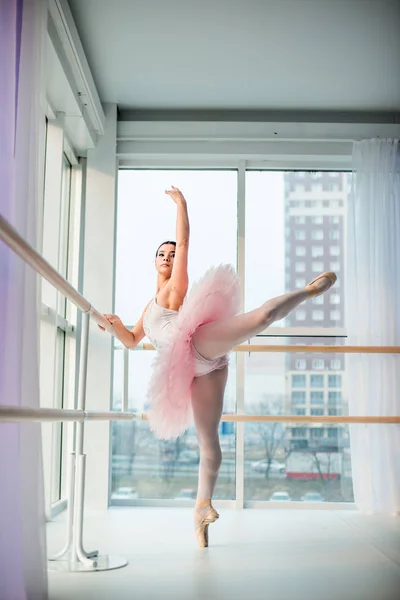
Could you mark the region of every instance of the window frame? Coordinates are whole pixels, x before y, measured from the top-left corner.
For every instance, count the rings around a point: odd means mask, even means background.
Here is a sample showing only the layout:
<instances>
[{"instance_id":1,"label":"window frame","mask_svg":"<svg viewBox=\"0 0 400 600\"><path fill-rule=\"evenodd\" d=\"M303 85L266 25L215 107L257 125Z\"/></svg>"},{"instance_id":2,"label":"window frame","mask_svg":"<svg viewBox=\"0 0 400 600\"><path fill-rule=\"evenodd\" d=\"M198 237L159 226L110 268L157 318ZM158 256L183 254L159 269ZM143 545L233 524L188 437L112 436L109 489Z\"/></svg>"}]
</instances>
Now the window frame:
<instances>
[{"instance_id":1,"label":"window frame","mask_svg":"<svg viewBox=\"0 0 400 600\"><path fill-rule=\"evenodd\" d=\"M297 170L301 172L318 169L318 171L324 170L344 173L349 170L333 162L322 170L320 166L311 168L301 167L293 169L287 160L286 165L282 164L280 168L268 169L263 164L261 168L256 166L256 161L240 160L236 165L238 176L238 226L237 230L238 240L238 274L243 286L245 277L244 268L245 262L244 258L245 248L245 229L243 220L245 212L245 177L247 172L252 170L263 171L277 170L282 171L288 171ZM283 337L297 333L302 336L322 335L333 339L346 337L346 331L344 327L317 327L276 327L269 328L260 334L265 338L279 336ZM237 479L235 505L239 508L246 506L252 506L259 503L244 502L243 488L244 482L244 467L243 463L244 445L244 424L239 422L236 426L236 481ZM244 356L240 353L237 359L237 412L244 411L243 385L244 381ZM172 169L193 168L207 169L211 166L208 160L203 164L195 166L190 160L184 165L180 159L177 163L171 157L168 161L168 167ZM227 164L216 159L213 165L216 170L228 168ZM156 161L151 164L151 168L165 169L165 164ZM304 238L297 238L296 241L303 241L310 246L310 241L304 231ZM311 240L311 243L320 243L325 244L326 240L322 236L322 239ZM142 166L125 165L119 168L144 168ZM163 501L154 501L153 505L164 505ZM304 427L303 433L305 438L309 435ZM165 505L171 505L172 500L166 500ZM341 504L336 502L332 505L336 507ZM306 392L306 403L310 402ZM146 500L145 505L152 504ZM324 394L324 404L327 402ZM346 502L344 506L350 506ZM264 504L263 500L259 504ZM294 391L298 391L297 387Z\"/></svg>"}]
</instances>

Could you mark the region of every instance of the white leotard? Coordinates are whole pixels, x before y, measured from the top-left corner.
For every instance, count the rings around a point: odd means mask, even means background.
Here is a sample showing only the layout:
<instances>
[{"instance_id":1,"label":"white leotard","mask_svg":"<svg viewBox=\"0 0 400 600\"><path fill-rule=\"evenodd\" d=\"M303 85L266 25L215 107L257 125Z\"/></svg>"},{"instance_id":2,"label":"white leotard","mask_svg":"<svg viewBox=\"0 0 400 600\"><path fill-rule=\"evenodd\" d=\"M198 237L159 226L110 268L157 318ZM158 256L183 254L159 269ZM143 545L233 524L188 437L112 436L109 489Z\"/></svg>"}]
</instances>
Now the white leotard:
<instances>
[{"instance_id":1,"label":"white leotard","mask_svg":"<svg viewBox=\"0 0 400 600\"><path fill-rule=\"evenodd\" d=\"M157 303L155 297L146 310L143 321L143 328L146 335L157 350L159 350L167 343L171 330L178 315L178 311L164 308ZM223 356L213 360L209 360L200 355L192 343L196 368L196 377L207 374L215 370L221 369L229 363L228 356Z\"/></svg>"}]
</instances>

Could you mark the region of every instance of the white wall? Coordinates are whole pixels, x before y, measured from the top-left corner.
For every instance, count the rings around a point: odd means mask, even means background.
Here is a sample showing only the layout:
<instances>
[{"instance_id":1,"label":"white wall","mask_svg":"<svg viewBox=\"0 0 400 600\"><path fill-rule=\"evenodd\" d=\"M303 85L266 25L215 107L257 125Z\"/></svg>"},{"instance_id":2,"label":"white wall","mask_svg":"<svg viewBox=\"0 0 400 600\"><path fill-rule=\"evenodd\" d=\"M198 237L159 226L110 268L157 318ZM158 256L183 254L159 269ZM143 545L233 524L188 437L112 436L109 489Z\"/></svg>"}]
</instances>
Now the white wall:
<instances>
[{"instance_id":1,"label":"white wall","mask_svg":"<svg viewBox=\"0 0 400 600\"><path fill-rule=\"evenodd\" d=\"M83 294L100 312L111 312L113 295L114 237L114 230L116 195L116 150L117 108L115 104L104 105L106 118L105 133L100 139L96 148L88 151L87 162L84 259ZM86 424L84 451L87 455L87 472L85 496L85 507L92 509L103 509L108 506L109 422L96 422ZM110 410L111 368L112 341L110 335L104 333L92 322L90 326L89 357L87 383L87 410Z\"/></svg>"}]
</instances>

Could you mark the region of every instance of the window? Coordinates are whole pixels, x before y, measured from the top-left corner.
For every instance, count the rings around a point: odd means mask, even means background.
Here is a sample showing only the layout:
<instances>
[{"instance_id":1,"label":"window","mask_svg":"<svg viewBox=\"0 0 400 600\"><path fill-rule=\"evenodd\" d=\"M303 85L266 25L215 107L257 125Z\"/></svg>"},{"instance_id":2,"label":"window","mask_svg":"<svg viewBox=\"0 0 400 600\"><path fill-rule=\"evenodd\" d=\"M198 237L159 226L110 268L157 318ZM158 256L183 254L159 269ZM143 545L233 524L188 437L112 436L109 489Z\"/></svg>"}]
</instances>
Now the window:
<instances>
[{"instance_id":1,"label":"window","mask_svg":"<svg viewBox=\"0 0 400 600\"><path fill-rule=\"evenodd\" d=\"M299 183L295 183L294 190L296 192L304 192L305 188L304 184L297 182Z\"/></svg>"},{"instance_id":2,"label":"window","mask_svg":"<svg viewBox=\"0 0 400 600\"><path fill-rule=\"evenodd\" d=\"M324 375L311 375L310 378L310 386L314 388L317 387L324 387Z\"/></svg>"},{"instance_id":3,"label":"window","mask_svg":"<svg viewBox=\"0 0 400 600\"><path fill-rule=\"evenodd\" d=\"M306 376L304 375L298 375L294 374L293 376L292 374L292 387L295 388L301 388L306 387Z\"/></svg>"},{"instance_id":4,"label":"window","mask_svg":"<svg viewBox=\"0 0 400 600\"><path fill-rule=\"evenodd\" d=\"M304 262L296 262L295 265L295 271L298 272L305 272L306 268L306 266Z\"/></svg>"},{"instance_id":5,"label":"window","mask_svg":"<svg viewBox=\"0 0 400 600\"><path fill-rule=\"evenodd\" d=\"M42 255L49 263L75 286L77 282L71 274L77 268L77 257L73 248L79 247L79 222L77 215L80 208L80 197L74 198L73 167L60 146L60 129L49 121L46 126L45 187L43 206ZM71 391L75 386L75 334L68 325L76 325L76 308L65 302L65 297L43 278L40 283L41 289L40 354L40 403L42 408L65 408L72 403ZM43 427L43 449L44 455L52 458L44 463L45 500L48 507L65 496L65 464L67 460L68 442L68 431L66 423L54 422Z\"/></svg>"},{"instance_id":6,"label":"window","mask_svg":"<svg viewBox=\"0 0 400 600\"><path fill-rule=\"evenodd\" d=\"M340 234L339 230L331 230L329 233L329 238L332 240L339 240L340 238Z\"/></svg>"},{"instance_id":7,"label":"window","mask_svg":"<svg viewBox=\"0 0 400 600\"><path fill-rule=\"evenodd\" d=\"M331 416L338 416L342 415L342 410L339 408L329 408L328 411L328 415Z\"/></svg>"},{"instance_id":8,"label":"window","mask_svg":"<svg viewBox=\"0 0 400 600\"><path fill-rule=\"evenodd\" d=\"M334 261L330 263L330 270L336 272L338 272L340 269L340 262L338 261Z\"/></svg>"},{"instance_id":9,"label":"window","mask_svg":"<svg viewBox=\"0 0 400 600\"><path fill-rule=\"evenodd\" d=\"M323 248L322 246L312 246L312 257L314 258L318 257L322 257L324 253Z\"/></svg>"},{"instance_id":10,"label":"window","mask_svg":"<svg viewBox=\"0 0 400 600\"><path fill-rule=\"evenodd\" d=\"M332 438L337 439L339 436L339 429L337 428L329 428L328 431L328 438Z\"/></svg>"},{"instance_id":11,"label":"window","mask_svg":"<svg viewBox=\"0 0 400 600\"><path fill-rule=\"evenodd\" d=\"M312 187L312 192L322 192L323 190L323 186L322 182L313 182Z\"/></svg>"},{"instance_id":12,"label":"window","mask_svg":"<svg viewBox=\"0 0 400 600\"><path fill-rule=\"evenodd\" d=\"M323 230L314 230L311 232L311 236L312 240L323 240L324 236L323 234ZM334 239L336 239L335 237Z\"/></svg>"},{"instance_id":13,"label":"window","mask_svg":"<svg viewBox=\"0 0 400 600\"><path fill-rule=\"evenodd\" d=\"M312 408L310 411L311 416L320 416L324 415L324 409L319 409Z\"/></svg>"},{"instance_id":14,"label":"window","mask_svg":"<svg viewBox=\"0 0 400 600\"><path fill-rule=\"evenodd\" d=\"M311 391L310 394L310 403L313 404L323 404L324 402L324 393L321 391Z\"/></svg>"},{"instance_id":15,"label":"window","mask_svg":"<svg viewBox=\"0 0 400 600\"><path fill-rule=\"evenodd\" d=\"M314 359L312 362L312 368L316 370L323 370L325 365L324 364L324 360L322 359Z\"/></svg>"},{"instance_id":16,"label":"window","mask_svg":"<svg viewBox=\"0 0 400 600\"><path fill-rule=\"evenodd\" d=\"M295 408L293 411L293 413L294 415L303 416L306 414L306 409L304 408Z\"/></svg>"},{"instance_id":17,"label":"window","mask_svg":"<svg viewBox=\"0 0 400 600\"><path fill-rule=\"evenodd\" d=\"M341 367L341 361L338 359L332 359L330 362L330 368L335 370L339 370Z\"/></svg>"},{"instance_id":18,"label":"window","mask_svg":"<svg viewBox=\"0 0 400 600\"><path fill-rule=\"evenodd\" d=\"M324 311L322 310L313 310L312 313L312 319L315 321L320 321L324 319Z\"/></svg>"},{"instance_id":19,"label":"window","mask_svg":"<svg viewBox=\"0 0 400 600\"><path fill-rule=\"evenodd\" d=\"M328 387L332 388L341 387L342 383L342 380L341 375L328 375Z\"/></svg>"},{"instance_id":20,"label":"window","mask_svg":"<svg viewBox=\"0 0 400 600\"><path fill-rule=\"evenodd\" d=\"M245 226L245 310L251 310L272 298L294 289L301 289L314 277L311 264L321 262L320 272L329 270L330 261L339 261L343 267L346 263L346 246L341 239L344 235L345 217L341 216L332 224L330 215L340 215L328 204L323 208L323 198L344 196L345 192L326 194L311 189L311 176L307 173L300 174L247 170L245 176L245 221L236 211L237 171L226 171L228 185L221 181L218 186L227 218L223 233L228 239L218 240L220 246L202 258L201 271L189 273L191 281L202 275L206 265L216 261L235 262L237 229ZM291 414L304 417L304 422L272 425L268 423L244 423L243 434L236 438L236 426L229 424L229 431L221 426L225 467L221 471L216 492L219 499L235 499L235 475L247 501L269 499L277 483L273 473L267 477L249 466L265 457L265 443L272 431L276 434L277 460L284 460L286 451L307 449L312 430L319 430L313 436L327 436L328 424L318 428L307 422L312 409L315 420L341 407L342 403L328 404L328 393L341 391L341 387L328 384L328 375L345 374L345 360L333 345L328 354L294 353L243 353L244 373L244 412L251 414ZM193 487L196 466L186 465L186 455L194 455L195 433L192 427L180 442L181 457L173 464L173 444L153 443L147 423L116 422L118 432L129 425L129 436L113 436L120 440L113 455L111 479L113 490L120 486L134 486L142 501L146 503L146 497L172 499L178 496L182 488ZM329 341L327 337L319 340L310 336L329 335L322 328L342 325L343 319L337 324L329 319L330 311L344 307L346 289L337 285L327 294L321 295L297 307L290 317L275 324L269 335L276 337L276 327L282 327L282 337L278 343L305 343L304 339L293 336L303 332L311 343L321 344ZM129 391L130 410L141 411L153 359L152 353L136 352L129 354L131 384ZM315 480L308 481L285 480L285 488L295 500L316 486L322 492L324 486L314 465L310 468ZM333 482L323 494L330 500L352 500L350 468L346 468L346 482ZM230 379L225 396L225 410L235 412L236 379L232 376L236 354L231 359ZM136 300L136 293L121 290L117 272L116 291L116 308ZM199 215L190 214L194 240L200 239L202 231L213 237ZM174 233L174 217L164 217L161 241ZM248 468L235 470L235 445L240 453L245 455ZM178 183L196 205L193 193L181 179L194 171L181 171ZM114 365L119 362L120 379L123 383L123 352L115 353ZM306 191L296 196L293 192L295 181L304 181ZM329 241L329 232L337 228L340 233L340 240ZM340 358L342 370L330 370L333 358ZM118 409L115 399L121 401L120 387L114 386L114 409ZM313 370L312 359L324 359L324 367ZM125 319L128 323L137 311L127 306ZM228 257L220 256L219 249L233 248ZM322 439L313 439L313 447L322 450ZM340 296L339 304L329 301L333 293ZM191 251L191 263L199 258L194 247ZM347 397L343 391L343 412L347 412ZM312 230L317 230L318 240L311 241ZM330 253L330 247L340 247L339 254ZM117 233L117 246L122 247L119 227ZM141 208L136 206L137 216L142 223ZM300 271L296 271L296 263L303 263ZM217 176L223 179L221 171L212 171ZM145 272L154 273L147 263ZM312 319L313 310L317 311L317 320ZM319 174L319 182L329 177ZM154 478L148 478L148 472L156 474ZM153 278L147 289L153 289ZM203 210L206 222L208 210ZM140 300L140 310L146 304ZM117 218L121 219L119 204ZM168 182L173 176L167 172ZM298 327L298 332L288 328Z\"/></svg>"},{"instance_id":21,"label":"window","mask_svg":"<svg viewBox=\"0 0 400 600\"><path fill-rule=\"evenodd\" d=\"M294 427L293 429L292 427L291 433L293 438L303 438L303 439L307 437L307 432L305 427Z\"/></svg>"},{"instance_id":22,"label":"window","mask_svg":"<svg viewBox=\"0 0 400 600\"><path fill-rule=\"evenodd\" d=\"M334 321L339 321L341 317L341 315L340 310L334 310L330 311L330 319Z\"/></svg>"},{"instance_id":23,"label":"window","mask_svg":"<svg viewBox=\"0 0 400 600\"><path fill-rule=\"evenodd\" d=\"M339 191L340 189L340 184L336 182L333 182L329 183L325 183L324 186L324 191Z\"/></svg>"},{"instance_id":24,"label":"window","mask_svg":"<svg viewBox=\"0 0 400 600\"><path fill-rule=\"evenodd\" d=\"M321 273L323 270L324 266L322 261L313 261L312 264L312 269L314 272Z\"/></svg>"},{"instance_id":25,"label":"window","mask_svg":"<svg viewBox=\"0 0 400 600\"><path fill-rule=\"evenodd\" d=\"M338 404L342 402L341 392L335 392L329 391L328 394L328 404Z\"/></svg>"},{"instance_id":26,"label":"window","mask_svg":"<svg viewBox=\"0 0 400 600\"><path fill-rule=\"evenodd\" d=\"M297 404L295 405L301 404L305 404L306 400L306 393L301 391L294 391L296 392L292 392L292 404Z\"/></svg>"},{"instance_id":27,"label":"window","mask_svg":"<svg viewBox=\"0 0 400 600\"><path fill-rule=\"evenodd\" d=\"M330 249L330 255L333 256L340 256L340 250L341 250L339 246L331 246Z\"/></svg>"},{"instance_id":28,"label":"window","mask_svg":"<svg viewBox=\"0 0 400 600\"><path fill-rule=\"evenodd\" d=\"M329 219L330 224L339 224L340 222L340 217L338 216L330 216Z\"/></svg>"},{"instance_id":29,"label":"window","mask_svg":"<svg viewBox=\"0 0 400 600\"><path fill-rule=\"evenodd\" d=\"M175 216L171 206L161 201L160 192L176 180L191 200L190 213L191 225L198 233L193 232L190 255L189 278L192 282L202 276L206 264L212 264L213 256L217 262L236 263L237 249L237 175L236 171L210 170L158 170L120 169L118 179L118 201L116 246L115 311L125 323L129 324L139 317L148 302L148 291L154 289L155 273L151 266L158 240L170 239L175 229ZM179 440L182 452L178 457L170 441L151 442L152 434L147 423L114 422L111 431L111 499L117 501L119 488L126 493L129 489L146 498L175 498L181 490L188 488L188 474L195 475L197 452L191 450L182 436ZM145 352L136 352L129 355L129 373L130 379L129 410L143 411L146 392L151 373L152 357L147 358ZM260 272L247 266L247 289L252 289L252 281L256 279L255 291L248 301L257 306L258 294L265 299L271 297L266 278L260 278ZM114 365L118 362L118 369L114 369L113 410L119 410L123 386L123 351L114 351ZM257 261L263 272L263 260L270 261L268 246L261 249L256 235L252 245L250 234L246 240L246 260ZM133 291L131 278L125 275L139 246L142 259L138 261L134 271L141 283L137 290ZM227 393L225 397L232 411L235 366L232 362L232 374L228 375ZM217 492L220 498L233 499L235 494L235 483L225 485ZM284 265L284 231L282 226L278 260ZM268 244L270 224L262 223L262 242ZM147 201L143 203L132 202L133 189L139 198L144 193ZM250 214L246 220L246 226L258 226ZM140 447L141 467L137 467L135 451ZM199 203L200 189L206 189L210 192ZM206 229L209 237L205 245L200 232ZM224 224L220 237L217 233L222 219ZM226 441L235 438L233 433L224 436ZM135 236L132 236L132 221L135 221ZM278 293L282 293L285 284L283 280ZM158 475L149 479L148 472ZM147 226L151 222L151 236ZM210 213L215 217L209 221ZM248 197L250 206L253 198Z\"/></svg>"},{"instance_id":30,"label":"window","mask_svg":"<svg viewBox=\"0 0 400 600\"><path fill-rule=\"evenodd\" d=\"M336 293L331 293L329 297L331 305L332 304L340 304L340 295ZM320 297L322 296L317 296L317 298Z\"/></svg>"},{"instance_id":31,"label":"window","mask_svg":"<svg viewBox=\"0 0 400 600\"><path fill-rule=\"evenodd\" d=\"M324 435L324 428L322 427L315 427L313 429L312 427L310 434L312 439L313 438L322 438Z\"/></svg>"}]
</instances>

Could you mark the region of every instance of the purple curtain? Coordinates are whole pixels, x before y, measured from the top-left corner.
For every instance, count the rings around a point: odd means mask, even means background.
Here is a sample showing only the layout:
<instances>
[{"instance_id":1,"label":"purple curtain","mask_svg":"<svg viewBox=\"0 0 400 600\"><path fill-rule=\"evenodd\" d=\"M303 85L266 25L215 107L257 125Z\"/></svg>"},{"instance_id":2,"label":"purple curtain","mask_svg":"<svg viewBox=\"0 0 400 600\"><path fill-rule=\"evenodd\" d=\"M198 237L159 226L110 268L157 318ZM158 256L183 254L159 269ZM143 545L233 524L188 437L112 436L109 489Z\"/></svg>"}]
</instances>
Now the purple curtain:
<instances>
[{"instance_id":1,"label":"purple curtain","mask_svg":"<svg viewBox=\"0 0 400 600\"><path fill-rule=\"evenodd\" d=\"M37 164L32 159L36 137L35 93L41 83L35 80L37 59L41 55L32 51L38 30L38 0L0 0L0 213L32 244L32 230L36 230L36 215L32 220L31 206L37 196L35 175ZM44 522L42 506L43 490L41 455L40 426L32 423L24 424L0 423L0 600L42 600L48 596L44 556ZM2 319L0 342L0 404L18 406L25 405L38 406L38 394L36 277L0 240L0 312ZM26 329L27 319L33 319L32 325ZM30 185L35 191L27 194Z\"/></svg>"}]
</instances>

